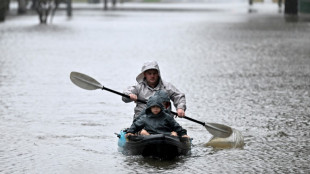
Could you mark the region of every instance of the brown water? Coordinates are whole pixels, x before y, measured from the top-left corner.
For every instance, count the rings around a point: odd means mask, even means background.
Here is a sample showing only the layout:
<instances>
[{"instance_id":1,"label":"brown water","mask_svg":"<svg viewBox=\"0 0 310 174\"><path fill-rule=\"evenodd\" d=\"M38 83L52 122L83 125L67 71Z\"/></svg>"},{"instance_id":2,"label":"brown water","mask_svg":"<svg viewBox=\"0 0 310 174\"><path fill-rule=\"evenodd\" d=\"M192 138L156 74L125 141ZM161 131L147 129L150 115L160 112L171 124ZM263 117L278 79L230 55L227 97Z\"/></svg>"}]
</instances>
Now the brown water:
<instances>
[{"instance_id":1,"label":"brown water","mask_svg":"<svg viewBox=\"0 0 310 174\"><path fill-rule=\"evenodd\" d=\"M247 5L243 4L227 10L228 5L221 9L195 12L144 11L76 11L72 19L67 19L64 12L58 12L52 25L39 25L37 16L29 15L9 18L5 23L0 24L0 156L0 173L177 173L310 173L309 165L310 77L310 22L286 22L283 14L279 14L275 6L268 6L267 10L248 14ZM139 73L142 63L148 60L157 60L161 68L163 79L171 82L186 94L188 105L187 115L202 121L219 123L231 126L243 133L245 145L243 149L216 150L203 145L212 137L202 126L186 120L178 119L179 123L188 130L188 134L193 138L192 154L172 161L161 161L134 156L124 156L117 151L117 139L114 133L131 124L134 104L124 104L117 95L103 91L87 91L79 88L72 84L69 78L70 71L78 71L90 75L107 87L121 91L127 86L135 83L135 76Z\"/></svg>"}]
</instances>

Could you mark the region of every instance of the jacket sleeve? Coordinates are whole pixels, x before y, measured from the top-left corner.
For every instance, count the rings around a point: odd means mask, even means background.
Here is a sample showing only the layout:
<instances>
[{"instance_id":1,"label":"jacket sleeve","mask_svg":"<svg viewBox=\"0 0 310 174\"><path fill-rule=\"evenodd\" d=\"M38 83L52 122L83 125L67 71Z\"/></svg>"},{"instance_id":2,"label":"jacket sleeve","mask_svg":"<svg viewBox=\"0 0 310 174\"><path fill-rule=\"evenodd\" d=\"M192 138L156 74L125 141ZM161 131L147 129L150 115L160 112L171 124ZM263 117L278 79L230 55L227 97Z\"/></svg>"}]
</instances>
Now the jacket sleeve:
<instances>
[{"instance_id":1,"label":"jacket sleeve","mask_svg":"<svg viewBox=\"0 0 310 174\"><path fill-rule=\"evenodd\" d=\"M185 112L186 108L186 101L185 94L179 91L175 86L170 83L165 82L166 89L168 93L170 98L173 102L176 109L180 109L179 108L184 110Z\"/></svg>"},{"instance_id":2,"label":"jacket sleeve","mask_svg":"<svg viewBox=\"0 0 310 174\"><path fill-rule=\"evenodd\" d=\"M132 94L134 94L138 96L138 90L139 92L138 88L139 90L139 84L137 84L132 86L126 87L128 88L124 90L123 93L127 95ZM126 103L132 102L132 100L126 97L122 97L122 100Z\"/></svg>"},{"instance_id":3,"label":"jacket sleeve","mask_svg":"<svg viewBox=\"0 0 310 174\"><path fill-rule=\"evenodd\" d=\"M171 126L173 131L178 132L176 133L180 136L186 135L187 134L187 130L182 128L175 120L173 117L168 117L170 125Z\"/></svg>"},{"instance_id":4,"label":"jacket sleeve","mask_svg":"<svg viewBox=\"0 0 310 174\"><path fill-rule=\"evenodd\" d=\"M141 116L134 121L129 129L127 129L127 133L135 133L143 129L145 124L143 117L144 116Z\"/></svg>"},{"instance_id":5,"label":"jacket sleeve","mask_svg":"<svg viewBox=\"0 0 310 174\"><path fill-rule=\"evenodd\" d=\"M140 114L136 117L135 117L133 121L134 123L137 119L138 121L138 117L139 118L146 114L145 111L146 113L146 108L142 110Z\"/></svg>"}]
</instances>

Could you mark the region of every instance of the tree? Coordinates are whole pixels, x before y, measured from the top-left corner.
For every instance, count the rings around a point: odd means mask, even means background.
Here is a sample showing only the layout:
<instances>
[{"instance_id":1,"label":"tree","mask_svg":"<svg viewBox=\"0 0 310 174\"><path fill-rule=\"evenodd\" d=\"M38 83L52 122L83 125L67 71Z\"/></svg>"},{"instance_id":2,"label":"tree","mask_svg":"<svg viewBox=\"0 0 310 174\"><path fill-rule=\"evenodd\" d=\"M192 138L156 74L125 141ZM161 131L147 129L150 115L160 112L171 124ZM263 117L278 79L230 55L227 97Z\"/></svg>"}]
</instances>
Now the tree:
<instances>
[{"instance_id":1,"label":"tree","mask_svg":"<svg viewBox=\"0 0 310 174\"><path fill-rule=\"evenodd\" d=\"M9 4L10 0L0 0L0 22L3 22L5 19L5 17L9 7Z\"/></svg>"}]
</instances>

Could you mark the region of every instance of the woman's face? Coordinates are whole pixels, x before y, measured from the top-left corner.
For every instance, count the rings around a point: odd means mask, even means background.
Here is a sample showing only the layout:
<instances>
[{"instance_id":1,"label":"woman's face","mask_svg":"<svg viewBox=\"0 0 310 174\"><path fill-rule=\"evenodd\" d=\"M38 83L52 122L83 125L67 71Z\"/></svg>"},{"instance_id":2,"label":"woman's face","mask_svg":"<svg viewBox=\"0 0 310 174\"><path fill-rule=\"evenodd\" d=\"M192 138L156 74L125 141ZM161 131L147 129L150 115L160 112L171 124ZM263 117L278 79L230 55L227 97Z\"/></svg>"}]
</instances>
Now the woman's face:
<instances>
[{"instance_id":1,"label":"woman's face","mask_svg":"<svg viewBox=\"0 0 310 174\"><path fill-rule=\"evenodd\" d=\"M151 112L155 115L157 115L161 110L159 106L152 106L151 108Z\"/></svg>"}]
</instances>

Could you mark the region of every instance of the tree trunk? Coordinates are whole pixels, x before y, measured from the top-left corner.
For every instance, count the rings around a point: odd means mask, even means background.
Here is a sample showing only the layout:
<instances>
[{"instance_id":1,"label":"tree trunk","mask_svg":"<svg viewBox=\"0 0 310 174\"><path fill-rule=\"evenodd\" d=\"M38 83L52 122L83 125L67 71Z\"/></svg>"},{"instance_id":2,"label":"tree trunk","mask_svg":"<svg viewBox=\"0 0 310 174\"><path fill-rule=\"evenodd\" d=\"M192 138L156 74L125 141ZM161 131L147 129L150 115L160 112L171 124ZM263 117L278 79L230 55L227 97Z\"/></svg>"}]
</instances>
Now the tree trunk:
<instances>
[{"instance_id":1,"label":"tree trunk","mask_svg":"<svg viewBox=\"0 0 310 174\"><path fill-rule=\"evenodd\" d=\"M72 0L67 0L67 16L70 17L72 16Z\"/></svg>"},{"instance_id":2,"label":"tree trunk","mask_svg":"<svg viewBox=\"0 0 310 174\"><path fill-rule=\"evenodd\" d=\"M285 0L285 14L293 15L297 15L298 13L298 0Z\"/></svg>"},{"instance_id":3,"label":"tree trunk","mask_svg":"<svg viewBox=\"0 0 310 174\"><path fill-rule=\"evenodd\" d=\"M9 0L0 0L0 22L3 22L5 19L6 14L9 7Z\"/></svg>"},{"instance_id":4,"label":"tree trunk","mask_svg":"<svg viewBox=\"0 0 310 174\"><path fill-rule=\"evenodd\" d=\"M26 13L26 8L27 4L26 0L18 0L18 14L22 14Z\"/></svg>"},{"instance_id":5,"label":"tree trunk","mask_svg":"<svg viewBox=\"0 0 310 174\"><path fill-rule=\"evenodd\" d=\"M107 10L108 9L107 4L108 3L107 0L104 0L104 10Z\"/></svg>"}]
</instances>

